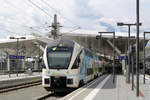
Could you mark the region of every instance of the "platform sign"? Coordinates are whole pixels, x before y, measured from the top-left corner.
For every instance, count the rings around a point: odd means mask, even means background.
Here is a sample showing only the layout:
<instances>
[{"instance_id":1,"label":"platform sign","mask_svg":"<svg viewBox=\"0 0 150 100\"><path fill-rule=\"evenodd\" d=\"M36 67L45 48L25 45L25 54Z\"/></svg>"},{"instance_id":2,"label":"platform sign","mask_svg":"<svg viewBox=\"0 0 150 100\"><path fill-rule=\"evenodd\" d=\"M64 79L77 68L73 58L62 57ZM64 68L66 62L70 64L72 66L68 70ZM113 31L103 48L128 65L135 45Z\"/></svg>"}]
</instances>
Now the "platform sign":
<instances>
[{"instance_id":1,"label":"platform sign","mask_svg":"<svg viewBox=\"0 0 150 100\"><path fill-rule=\"evenodd\" d=\"M124 60L128 60L128 57L126 56L119 56L119 61ZM132 56L130 56L130 63L132 60Z\"/></svg>"},{"instance_id":2,"label":"platform sign","mask_svg":"<svg viewBox=\"0 0 150 100\"><path fill-rule=\"evenodd\" d=\"M125 56L119 56L119 60L126 60L128 58Z\"/></svg>"},{"instance_id":3,"label":"platform sign","mask_svg":"<svg viewBox=\"0 0 150 100\"><path fill-rule=\"evenodd\" d=\"M9 55L9 59L24 59L25 56L18 56L18 57L15 55Z\"/></svg>"}]
</instances>

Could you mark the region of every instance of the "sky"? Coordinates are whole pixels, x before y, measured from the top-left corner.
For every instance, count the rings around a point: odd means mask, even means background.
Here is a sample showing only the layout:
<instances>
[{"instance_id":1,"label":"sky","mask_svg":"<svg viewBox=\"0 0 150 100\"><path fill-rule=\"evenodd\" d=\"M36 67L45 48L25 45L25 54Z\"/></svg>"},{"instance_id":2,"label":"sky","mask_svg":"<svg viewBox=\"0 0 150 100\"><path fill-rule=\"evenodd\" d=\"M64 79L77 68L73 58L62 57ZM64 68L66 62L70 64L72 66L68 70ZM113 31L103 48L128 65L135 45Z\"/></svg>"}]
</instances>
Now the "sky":
<instances>
[{"instance_id":1,"label":"sky","mask_svg":"<svg viewBox=\"0 0 150 100\"><path fill-rule=\"evenodd\" d=\"M53 20L54 13L55 14L57 14L59 23L63 26L60 30L62 32L69 32L75 30L79 27L80 27L79 32L83 32L83 30L90 31L98 32L99 31L111 31L122 32L122 36L126 34L123 32L127 32L128 28L124 26L125 27L119 27L117 26L117 22L131 23L135 23L136 21L136 0L30 0L17 0L0 0L0 5L1 3L0 10L0 38L3 38L11 36L22 35L27 35L32 33L32 32L43 35L49 33L51 29L49 26L50 26ZM142 35L144 31L150 31L150 26L149 28L150 22L150 12L149 14L150 6L150 0L140 0L140 22L142 22L142 26L140 28L140 34ZM132 26L131 28L131 32L136 32L136 27ZM42 10L41 10L31 3L32 2L39 6Z\"/></svg>"}]
</instances>

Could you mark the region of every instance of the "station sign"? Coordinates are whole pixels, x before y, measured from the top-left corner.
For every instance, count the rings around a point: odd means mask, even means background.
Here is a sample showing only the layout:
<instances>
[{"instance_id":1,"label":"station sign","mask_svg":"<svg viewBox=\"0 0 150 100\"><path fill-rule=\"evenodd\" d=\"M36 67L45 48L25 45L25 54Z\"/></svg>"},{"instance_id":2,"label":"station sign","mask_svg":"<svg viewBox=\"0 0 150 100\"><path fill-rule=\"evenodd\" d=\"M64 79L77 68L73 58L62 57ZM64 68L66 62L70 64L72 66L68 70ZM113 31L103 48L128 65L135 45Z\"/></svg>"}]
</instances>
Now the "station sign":
<instances>
[{"instance_id":1,"label":"station sign","mask_svg":"<svg viewBox=\"0 0 150 100\"><path fill-rule=\"evenodd\" d=\"M126 60L128 58L125 56L119 56L119 60Z\"/></svg>"},{"instance_id":2,"label":"station sign","mask_svg":"<svg viewBox=\"0 0 150 100\"><path fill-rule=\"evenodd\" d=\"M9 59L24 59L26 57L24 56L19 56L13 55L9 55Z\"/></svg>"}]
</instances>

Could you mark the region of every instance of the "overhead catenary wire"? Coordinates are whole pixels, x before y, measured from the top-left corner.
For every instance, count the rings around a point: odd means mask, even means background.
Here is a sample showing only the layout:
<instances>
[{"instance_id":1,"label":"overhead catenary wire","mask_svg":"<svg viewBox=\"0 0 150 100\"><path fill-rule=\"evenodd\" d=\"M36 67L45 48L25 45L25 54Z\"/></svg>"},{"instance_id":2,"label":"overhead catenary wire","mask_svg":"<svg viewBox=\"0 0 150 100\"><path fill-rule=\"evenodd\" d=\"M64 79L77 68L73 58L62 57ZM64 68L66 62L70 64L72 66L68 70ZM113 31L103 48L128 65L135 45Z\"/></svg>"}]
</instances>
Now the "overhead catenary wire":
<instances>
[{"instance_id":1,"label":"overhead catenary wire","mask_svg":"<svg viewBox=\"0 0 150 100\"><path fill-rule=\"evenodd\" d=\"M48 16L53 18L53 16L48 13L43 9L37 5L37 4L30 0L28 0L30 3L39 9L47 15L48 15Z\"/></svg>"},{"instance_id":2,"label":"overhead catenary wire","mask_svg":"<svg viewBox=\"0 0 150 100\"><path fill-rule=\"evenodd\" d=\"M0 29L8 33L11 33L13 36L14 33L18 35L19 35L23 32L17 33L19 32L15 32L4 28L1 28L5 26L1 25L0 26L3 26L1 27L0 28ZM35 34L40 33L45 34L45 33L38 30L32 27L26 27L29 29L33 31L30 33L38 32ZM22 33L25 34L26 34L26 32ZM23 26L25 27L27 26ZM24 31L25 31L25 30L24 29Z\"/></svg>"},{"instance_id":3,"label":"overhead catenary wire","mask_svg":"<svg viewBox=\"0 0 150 100\"><path fill-rule=\"evenodd\" d=\"M33 16L32 16L25 11L25 9L23 9L20 7L15 5L7 0L2 0L8 5L10 5L8 6L14 9L19 13L25 14L26 13L28 17L29 15L32 19ZM28 5L26 6L33 7L31 6L25 2L23 2L27 4Z\"/></svg>"},{"instance_id":4,"label":"overhead catenary wire","mask_svg":"<svg viewBox=\"0 0 150 100\"><path fill-rule=\"evenodd\" d=\"M40 0L51 9L56 12L56 13L60 15L67 21L74 25L76 26L74 27L80 27L80 26L76 24L66 17L64 15L54 8L47 2L43 0Z\"/></svg>"},{"instance_id":5,"label":"overhead catenary wire","mask_svg":"<svg viewBox=\"0 0 150 100\"><path fill-rule=\"evenodd\" d=\"M73 21L71 21L64 16L62 15L64 14L62 14L54 8L49 5L49 4L44 1L43 1L45 5L46 3L48 7L52 9L60 15L65 19L71 23L73 24L75 24L71 22ZM52 17L52 16L43 9L37 5L37 4L30 0L26 0L29 1L30 4L35 6L49 16ZM18 9L15 5L11 3L7 1L5 1L9 3L8 4L12 6L13 8ZM33 26L32 28L29 26L21 25L21 26L25 27L29 29L33 29L32 30L34 29L35 32L35 30ZM20 24L17 23L17 25L20 25ZM37 29L41 29L43 28L39 28ZM28 6L30 6L29 3ZM76 25L75 28L77 27ZM46 28L48 28L47 26ZM27 3L27 2L26 1L26 3ZM14 23L13 22L13 24L14 24ZM37 30L36 29L36 31L37 31ZM38 30L38 32L39 32L39 31Z\"/></svg>"},{"instance_id":6,"label":"overhead catenary wire","mask_svg":"<svg viewBox=\"0 0 150 100\"><path fill-rule=\"evenodd\" d=\"M27 5L32 8L33 6L33 4L27 0L26 0L23 2ZM49 20L48 23L50 21L52 24L52 20L49 19L49 18L45 18ZM39 11L40 9L36 7ZM48 17L49 17L49 16L48 15Z\"/></svg>"},{"instance_id":7,"label":"overhead catenary wire","mask_svg":"<svg viewBox=\"0 0 150 100\"><path fill-rule=\"evenodd\" d=\"M64 33L70 33L79 29L81 28L79 27L76 28L67 32Z\"/></svg>"},{"instance_id":8,"label":"overhead catenary wire","mask_svg":"<svg viewBox=\"0 0 150 100\"><path fill-rule=\"evenodd\" d=\"M19 12L20 10L21 9L21 13L23 11L25 10L19 7L20 8L17 7L15 7L17 6L12 3L6 0L3 1L8 5L10 5L8 6L18 11L16 12ZM7 23L14 24L19 26L27 28L31 30L30 26L28 26L16 23L17 22L11 22L10 20L6 20L8 21L4 23ZM48 28L48 25L47 27L37 26L32 26L32 31L34 27L35 28L42 29L42 28L45 29L43 28ZM29 14L28 16L30 16ZM29 5L28 4L28 6L29 6ZM27 12L25 12L25 13L26 13ZM31 15L31 17L32 17L32 16ZM38 27L39 27L40 28L38 28ZM36 29L34 29L34 30L35 30ZM23 13L24 13L24 12L23 12Z\"/></svg>"},{"instance_id":9,"label":"overhead catenary wire","mask_svg":"<svg viewBox=\"0 0 150 100\"><path fill-rule=\"evenodd\" d=\"M50 16L50 17L54 17L49 14L48 12L46 12L45 10L40 7L35 3L32 0L27 0L27 1L30 1L28 3L29 3L28 6L31 6L29 4L36 6L36 8L40 9L41 11L43 11L44 13L47 14L48 16ZM31 26L31 27L30 26L22 25L21 24L15 23L17 25L22 27L24 27L31 30L36 31L38 32L41 33L41 31L37 30L35 28L42 29L42 27L39 27L39 28L37 27L36 26L34 27L34 26ZM53 9L54 11L61 15L63 18L65 18L66 20L70 21L70 23L74 24L68 19L66 17L63 16L63 14L62 14L54 8L49 5L49 7L51 7L51 9ZM14 8L18 10L18 8L15 5L11 3L6 0L6 2L8 2L7 4L11 5ZM6 23L13 23L14 24L14 22L6 22ZM79 29L79 27L77 27L76 25L77 29ZM45 4L47 3L44 0ZM48 27L45 27L45 28L48 28ZM74 30L70 31L71 32ZM10 33L11 31L9 31ZM73 29L76 30L76 29ZM44 29L44 27L43 28ZM27 2L26 2L27 3ZM48 5L47 5L48 6ZM19 8L20 9L20 8ZM24 9L23 9L24 10ZM9 21L9 20L8 20ZM27 31L27 30L26 30ZM8 32L8 31L7 31ZM14 32L13 32L14 33ZM18 34L18 33L17 34Z\"/></svg>"},{"instance_id":10,"label":"overhead catenary wire","mask_svg":"<svg viewBox=\"0 0 150 100\"><path fill-rule=\"evenodd\" d=\"M11 22L4 22L7 23L14 24L18 26L23 27L29 30L31 30L41 33L43 33L39 30L35 29L34 25L33 27L31 26L22 25L17 23ZM1 24L0 26L2 26ZM46 28L48 28L47 26ZM0 21L0 23L1 23L1 22ZM8 27L8 26L7 25L7 27ZM37 26L37 28L38 28L38 27ZM26 31L27 31L27 30L26 29Z\"/></svg>"},{"instance_id":11,"label":"overhead catenary wire","mask_svg":"<svg viewBox=\"0 0 150 100\"><path fill-rule=\"evenodd\" d=\"M7 29L2 28L0 27L1 30L8 32L12 34L15 33L15 34L19 34L21 33L14 32Z\"/></svg>"},{"instance_id":12,"label":"overhead catenary wire","mask_svg":"<svg viewBox=\"0 0 150 100\"><path fill-rule=\"evenodd\" d=\"M0 29L8 33L12 33L10 34L14 35L14 33L18 35L20 34L20 33L9 30L4 28L0 27ZM42 32L32 28L32 26L30 29L35 31L39 33L43 33ZM32 33L34 33L33 31ZM26 34L25 32L24 34ZM37 33L36 32L36 34L37 34ZM45 33L44 32L44 34L45 34Z\"/></svg>"}]
</instances>

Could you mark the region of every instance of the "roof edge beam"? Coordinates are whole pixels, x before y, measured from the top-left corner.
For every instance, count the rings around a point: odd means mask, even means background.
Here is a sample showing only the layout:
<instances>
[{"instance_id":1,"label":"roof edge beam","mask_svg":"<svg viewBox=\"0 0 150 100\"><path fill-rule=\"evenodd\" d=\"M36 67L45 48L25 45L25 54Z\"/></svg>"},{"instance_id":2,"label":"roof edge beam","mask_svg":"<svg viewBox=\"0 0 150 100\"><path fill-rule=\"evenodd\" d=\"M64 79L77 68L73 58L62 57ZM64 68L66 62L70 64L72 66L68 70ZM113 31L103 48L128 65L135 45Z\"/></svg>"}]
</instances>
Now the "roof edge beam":
<instances>
[{"instance_id":1,"label":"roof edge beam","mask_svg":"<svg viewBox=\"0 0 150 100\"><path fill-rule=\"evenodd\" d=\"M121 53L121 52L115 45L115 49L113 46L113 43L109 40L108 39L106 40L109 45L113 48L114 48L118 55L122 54Z\"/></svg>"}]
</instances>

